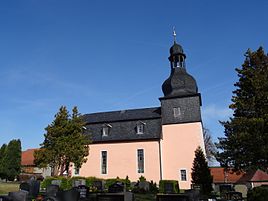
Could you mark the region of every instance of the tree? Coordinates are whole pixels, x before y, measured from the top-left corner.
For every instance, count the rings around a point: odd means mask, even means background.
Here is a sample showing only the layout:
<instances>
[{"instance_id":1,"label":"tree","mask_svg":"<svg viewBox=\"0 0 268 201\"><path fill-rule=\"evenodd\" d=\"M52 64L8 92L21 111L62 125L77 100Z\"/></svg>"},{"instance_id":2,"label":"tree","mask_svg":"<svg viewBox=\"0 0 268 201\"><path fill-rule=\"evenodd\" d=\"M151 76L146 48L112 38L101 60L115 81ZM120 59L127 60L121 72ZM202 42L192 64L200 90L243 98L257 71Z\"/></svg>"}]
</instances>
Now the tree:
<instances>
[{"instance_id":1,"label":"tree","mask_svg":"<svg viewBox=\"0 0 268 201\"><path fill-rule=\"evenodd\" d=\"M2 160L2 166L5 179L12 181L20 174L21 168L21 142L18 138L18 140L11 140L6 147L4 156Z\"/></svg>"},{"instance_id":2,"label":"tree","mask_svg":"<svg viewBox=\"0 0 268 201\"><path fill-rule=\"evenodd\" d=\"M213 189L212 188L213 177L212 177L204 154L200 146L195 150L195 156L193 164L191 176L192 178L192 184L197 185L199 185L201 188L201 193L204 195L209 195Z\"/></svg>"},{"instance_id":3,"label":"tree","mask_svg":"<svg viewBox=\"0 0 268 201\"><path fill-rule=\"evenodd\" d=\"M215 156L216 152L217 152L216 147L212 139L212 137L209 130L206 128L203 129L203 134L205 149L206 156L208 160L208 161L213 162L211 161L215 160Z\"/></svg>"},{"instance_id":4,"label":"tree","mask_svg":"<svg viewBox=\"0 0 268 201\"><path fill-rule=\"evenodd\" d=\"M2 179L6 179L6 171L4 169L3 164L3 160L5 156L6 152L6 149L7 145L5 144L3 144L0 149L0 178Z\"/></svg>"},{"instance_id":5,"label":"tree","mask_svg":"<svg viewBox=\"0 0 268 201\"><path fill-rule=\"evenodd\" d=\"M46 132L44 142L41 144L41 148L35 152L35 164L41 167L46 167L49 165L53 170L53 175L61 175L65 172L69 173L69 168L71 163L74 163L76 168L80 168L85 161L86 163L86 157L89 153L89 146L90 141L87 136L83 134L84 123L81 116L78 112L77 106L72 109L72 115L69 114L65 106L62 106L57 113L53 122L45 128Z\"/></svg>"},{"instance_id":6,"label":"tree","mask_svg":"<svg viewBox=\"0 0 268 201\"><path fill-rule=\"evenodd\" d=\"M219 138L219 142L217 146L220 150L216 157L223 166L231 168L236 171L241 170L245 170L243 171L261 169L267 172L268 164L268 81L267 83L268 76L268 57L264 52L263 48L261 47L255 52L248 50L245 55L245 60L241 68L236 68L239 79L235 84L236 90L233 91L232 104L228 107L232 109L234 113L232 118L225 122L221 122L225 129L225 138Z\"/></svg>"}]
</instances>

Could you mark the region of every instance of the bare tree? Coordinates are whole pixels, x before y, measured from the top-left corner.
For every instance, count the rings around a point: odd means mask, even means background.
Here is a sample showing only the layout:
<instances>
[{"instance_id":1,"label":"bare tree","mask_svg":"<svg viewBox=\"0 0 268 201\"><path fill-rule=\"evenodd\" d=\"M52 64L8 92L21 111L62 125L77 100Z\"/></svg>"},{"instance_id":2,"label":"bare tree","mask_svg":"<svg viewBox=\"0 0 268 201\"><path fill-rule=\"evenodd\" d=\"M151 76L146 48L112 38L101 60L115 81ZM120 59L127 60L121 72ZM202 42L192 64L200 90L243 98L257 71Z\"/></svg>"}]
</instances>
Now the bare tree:
<instances>
[{"instance_id":1,"label":"bare tree","mask_svg":"<svg viewBox=\"0 0 268 201\"><path fill-rule=\"evenodd\" d=\"M206 156L209 162L213 162L215 159L215 155L217 151L215 144L213 141L211 134L209 130L210 129L204 128L203 129L203 135L205 148Z\"/></svg>"}]
</instances>

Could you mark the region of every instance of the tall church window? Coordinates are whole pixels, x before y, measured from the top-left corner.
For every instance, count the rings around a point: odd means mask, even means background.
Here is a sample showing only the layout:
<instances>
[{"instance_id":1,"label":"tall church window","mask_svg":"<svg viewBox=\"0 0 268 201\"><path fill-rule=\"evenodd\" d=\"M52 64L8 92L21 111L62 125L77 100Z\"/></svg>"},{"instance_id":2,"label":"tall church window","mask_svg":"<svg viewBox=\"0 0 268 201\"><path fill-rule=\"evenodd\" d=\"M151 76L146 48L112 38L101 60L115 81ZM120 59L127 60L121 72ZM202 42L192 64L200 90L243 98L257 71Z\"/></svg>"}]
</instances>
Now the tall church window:
<instances>
[{"instance_id":1,"label":"tall church window","mask_svg":"<svg viewBox=\"0 0 268 201\"><path fill-rule=\"evenodd\" d=\"M144 150L142 149L138 149L137 151L138 165L138 173L144 173Z\"/></svg>"},{"instance_id":2,"label":"tall church window","mask_svg":"<svg viewBox=\"0 0 268 201\"><path fill-rule=\"evenodd\" d=\"M186 169L181 169L180 172L181 176L180 174L181 178L181 181L187 181Z\"/></svg>"},{"instance_id":3,"label":"tall church window","mask_svg":"<svg viewBox=\"0 0 268 201\"><path fill-rule=\"evenodd\" d=\"M103 174L107 174L107 151L101 151L101 173Z\"/></svg>"}]
</instances>

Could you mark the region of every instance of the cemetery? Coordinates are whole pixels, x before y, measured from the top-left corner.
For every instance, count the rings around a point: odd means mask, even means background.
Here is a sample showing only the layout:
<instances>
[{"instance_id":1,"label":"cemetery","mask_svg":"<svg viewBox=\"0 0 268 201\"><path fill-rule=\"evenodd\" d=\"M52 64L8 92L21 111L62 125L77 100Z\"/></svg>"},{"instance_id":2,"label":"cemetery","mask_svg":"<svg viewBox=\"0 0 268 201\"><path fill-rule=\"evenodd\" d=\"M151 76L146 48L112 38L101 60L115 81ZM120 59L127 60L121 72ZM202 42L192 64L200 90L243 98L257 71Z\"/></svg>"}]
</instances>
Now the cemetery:
<instances>
[{"instance_id":1,"label":"cemetery","mask_svg":"<svg viewBox=\"0 0 268 201\"><path fill-rule=\"evenodd\" d=\"M129 178L123 179L116 178L106 180L93 177L88 178L78 177L66 178L68 177L51 177L42 181L32 178L26 181L20 182L18 191L9 192L5 195L0 195L0 201L144 201L211 201L228 201L232 200L237 201L243 201L242 197L239 193L230 191L221 196L205 196L200 194L200 186L193 186L193 189L187 190L180 190L178 181L172 180L163 180L159 182L159 185L153 182L148 182L145 178L141 178L138 182L130 182ZM224 195L226 199L223 199Z\"/></svg>"}]
</instances>

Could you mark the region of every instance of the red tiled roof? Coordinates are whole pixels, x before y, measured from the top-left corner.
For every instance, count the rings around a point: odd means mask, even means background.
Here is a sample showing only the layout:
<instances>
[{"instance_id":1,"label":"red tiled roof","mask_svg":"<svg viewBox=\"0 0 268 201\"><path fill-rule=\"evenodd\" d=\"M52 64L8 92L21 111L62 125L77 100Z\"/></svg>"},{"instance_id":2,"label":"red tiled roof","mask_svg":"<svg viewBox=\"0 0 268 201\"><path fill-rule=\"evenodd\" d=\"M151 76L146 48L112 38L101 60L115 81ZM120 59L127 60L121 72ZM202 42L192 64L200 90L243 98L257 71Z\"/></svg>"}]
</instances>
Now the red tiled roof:
<instances>
[{"instance_id":1,"label":"red tiled roof","mask_svg":"<svg viewBox=\"0 0 268 201\"><path fill-rule=\"evenodd\" d=\"M235 183L245 174L243 173L237 173L230 171L229 170L226 174L226 179L225 177L224 168L218 167L214 167L210 168L211 175L213 176L213 183Z\"/></svg>"},{"instance_id":2,"label":"red tiled roof","mask_svg":"<svg viewBox=\"0 0 268 201\"><path fill-rule=\"evenodd\" d=\"M22 151L21 158L21 165L24 166L29 166L34 165L34 151L39 149L27 149L26 151Z\"/></svg>"},{"instance_id":3,"label":"red tiled roof","mask_svg":"<svg viewBox=\"0 0 268 201\"><path fill-rule=\"evenodd\" d=\"M263 170L258 170L256 171L252 171L248 172L236 182L239 183L241 183L250 182L248 181L253 182L259 182L268 181L268 174L262 171Z\"/></svg>"}]
</instances>

